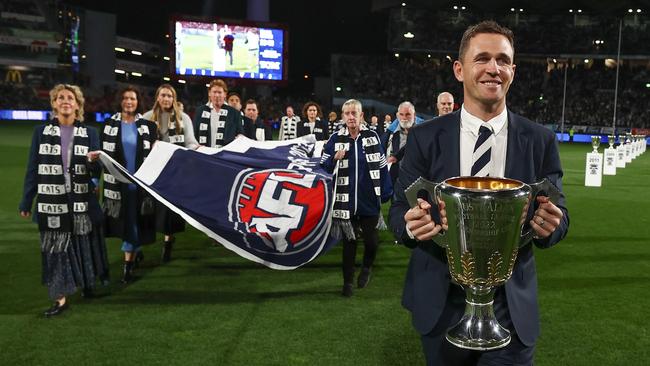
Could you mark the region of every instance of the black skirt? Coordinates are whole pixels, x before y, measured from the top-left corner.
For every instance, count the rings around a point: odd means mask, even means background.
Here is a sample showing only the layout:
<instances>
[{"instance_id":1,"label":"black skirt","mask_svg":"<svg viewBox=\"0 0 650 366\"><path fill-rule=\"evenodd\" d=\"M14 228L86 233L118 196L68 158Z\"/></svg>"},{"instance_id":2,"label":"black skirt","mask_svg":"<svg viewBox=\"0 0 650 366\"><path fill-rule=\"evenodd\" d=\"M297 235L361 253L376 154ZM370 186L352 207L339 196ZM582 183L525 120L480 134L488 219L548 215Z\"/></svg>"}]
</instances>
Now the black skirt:
<instances>
[{"instance_id":1,"label":"black skirt","mask_svg":"<svg viewBox=\"0 0 650 366\"><path fill-rule=\"evenodd\" d=\"M109 268L103 231L101 225L93 224L93 230L87 235L71 235L69 243L59 250L54 250L43 242L43 233L41 233L42 279L43 284L47 286L50 299L54 300L75 293L78 288L94 289L97 281L107 284L109 276Z\"/></svg>"},{"instance_id":2,"label":"black skirt","mask_svg":"<svg viewBox=\"0 0 650 366\"><path fill-rule=\"evenodd\" d=\"M169 235L185 231L185 220L179 215L171 210L166 206L160 202L156 202L156 231L164 234Z\"/></svg>"}]
</instances>

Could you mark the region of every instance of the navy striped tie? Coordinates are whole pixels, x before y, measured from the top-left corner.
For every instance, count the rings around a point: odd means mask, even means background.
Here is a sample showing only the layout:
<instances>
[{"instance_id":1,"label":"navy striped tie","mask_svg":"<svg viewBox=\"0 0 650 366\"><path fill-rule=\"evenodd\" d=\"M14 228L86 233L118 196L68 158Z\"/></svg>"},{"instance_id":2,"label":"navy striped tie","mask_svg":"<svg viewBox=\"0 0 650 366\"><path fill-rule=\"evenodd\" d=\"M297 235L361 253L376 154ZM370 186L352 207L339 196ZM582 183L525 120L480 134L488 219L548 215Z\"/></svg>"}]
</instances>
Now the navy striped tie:
<instances>
[{"instance_id":1,"label":"navy striped tie","mask_svg":"<svg viewBox=\"0 0 650 366\"><path fill-rule=\"evenodd\" d=\"M493 131L484 125L480 127L479 136L476 142L472 158L473 164L472 163L471 174L473 176L489 176L490 169L492 141L491 136Z\"/></svg>"}]
</instances>

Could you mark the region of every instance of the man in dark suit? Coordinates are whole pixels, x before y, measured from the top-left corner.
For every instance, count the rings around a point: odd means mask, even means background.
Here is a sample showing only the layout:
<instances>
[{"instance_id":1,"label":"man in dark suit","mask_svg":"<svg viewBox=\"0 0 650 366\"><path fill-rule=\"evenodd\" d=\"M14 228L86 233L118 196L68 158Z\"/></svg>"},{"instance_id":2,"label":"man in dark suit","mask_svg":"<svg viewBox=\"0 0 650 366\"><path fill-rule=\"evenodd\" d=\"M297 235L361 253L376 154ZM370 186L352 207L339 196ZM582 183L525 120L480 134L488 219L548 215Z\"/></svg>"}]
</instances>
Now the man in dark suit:
<instances>
[{"instance_id":1,"label":"man in dark suit","mask_svg":"<svg viewBox=\"0 0 650 366\"><path fill-rule=\"evenodd\" d=\"M456 78L464 85L464 103L461 110L415 127L411 130L395 191L395 199L390 211L390 225L399 241L413 249L406 277L402 303L412 314L412 323L420 335L428 365L532 365L535 342L539 334L539 314L537 300L537 281L532 244L528 244L519 250L511 279L496 291L494 303L495 314L499 322L511 332L512 340L507 347L488 352L471 351L452 346L445 338L446 330L458 322L463 314L465 305L464 293L458 285L452 285L444 251L434 242L440 231L448 228L444 205L432 210L429 202L420 199L416 207L410 208L403 191L420 176L437 183L454 176L497 176L511 178L531 183L547 178L561 191L562 187L562 172L556 140L553 132L509 111L506 107L506 94L515 74L513 36L510 30L490 21L468 27L461 41L459 56L453 67ZM555 205L546 197L538 197L529 211L527 224L536 232L533 244L541 248L548 248L564 238L568 230L569 221L564 196Z\"/></svg>"}]
</instances>

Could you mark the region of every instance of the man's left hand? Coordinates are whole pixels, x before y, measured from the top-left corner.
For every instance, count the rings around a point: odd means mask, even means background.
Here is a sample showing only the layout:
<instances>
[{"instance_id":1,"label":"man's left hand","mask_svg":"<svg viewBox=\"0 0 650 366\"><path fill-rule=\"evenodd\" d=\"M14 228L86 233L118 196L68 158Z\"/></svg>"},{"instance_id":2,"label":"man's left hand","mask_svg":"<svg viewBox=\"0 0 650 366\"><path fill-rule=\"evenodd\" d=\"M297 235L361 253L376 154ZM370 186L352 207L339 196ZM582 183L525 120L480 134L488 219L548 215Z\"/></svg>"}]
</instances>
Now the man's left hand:
<instances>
[{"instance_id":1,"label":"man's left hand","mask_svg":"<svg viewBox=\"0 0 650 366\"><path fill-rule=\"evenodd\" d=\"M537 201L539 205L530 223L538 238L547 238L555 231L560 224L563 217L563 212L551 202L549 198L544 196L538 196Z\"/></svg>"}]
</instances>

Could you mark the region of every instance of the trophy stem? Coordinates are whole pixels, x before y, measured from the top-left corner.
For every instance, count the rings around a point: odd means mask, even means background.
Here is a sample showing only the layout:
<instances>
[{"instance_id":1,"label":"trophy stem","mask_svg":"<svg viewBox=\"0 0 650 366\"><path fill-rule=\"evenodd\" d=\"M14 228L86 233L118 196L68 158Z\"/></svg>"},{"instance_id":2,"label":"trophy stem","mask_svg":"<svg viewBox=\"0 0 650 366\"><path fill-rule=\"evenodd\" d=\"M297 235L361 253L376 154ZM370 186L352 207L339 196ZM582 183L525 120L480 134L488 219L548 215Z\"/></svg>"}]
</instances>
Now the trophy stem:
<instances>
[{"instance_id":1,"label":"trophy stem","mask_svg":"<svg viewBox=\"0 0 650 366\"><path fill-rule=\"evenodd\" d=\"M495 289L470 286L466 286L466 306L464 315L458 323L448 330L446 337L448 341L458 347L473 350L478 350L483 351L496 349L504 347L509 344L511 339L510 332L499 324L495 316L493 307L494 295Z\"/></svg>"}]
</instances>

